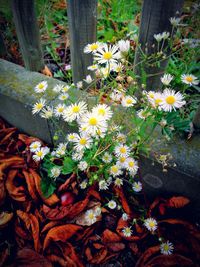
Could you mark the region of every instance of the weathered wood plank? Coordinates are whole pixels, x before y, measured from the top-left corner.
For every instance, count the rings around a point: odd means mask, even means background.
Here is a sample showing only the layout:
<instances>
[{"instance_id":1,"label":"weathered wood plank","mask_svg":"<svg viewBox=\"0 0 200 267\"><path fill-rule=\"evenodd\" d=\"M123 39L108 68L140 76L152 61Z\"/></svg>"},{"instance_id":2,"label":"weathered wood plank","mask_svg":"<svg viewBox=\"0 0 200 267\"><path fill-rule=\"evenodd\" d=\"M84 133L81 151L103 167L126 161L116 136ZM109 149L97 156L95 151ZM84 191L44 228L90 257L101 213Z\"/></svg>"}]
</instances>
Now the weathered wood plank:
<instances>
[{"instance_id":1,"label":"weathered wood plank","mask_svg":"<svg viewBox=\"0 0 200 267\"><path fill-rule=\"evenodd\" d=\"M140 25L139 38L139 42L141 45L141 49L137 49L134 63L137 64L141 61L142 56L141 55L141 50L147 55L151 55L151 54L156 52L157 43L153 35L164 32L171 32L172 26L169 20L171 17L175 17L180 16L184 0L144 0L143 2L141 20ZM156 90L160 87L161 83L160 82L160 78L165 69L167 64L167 60L163 60L160 67L154 67L152 66L148 68L142 64L137 65L135 71L141 78L142 69L146 69L145 70L149 76L147 80L147 90Z\"/></svg>"},{"instance_id":2,"label":"weathered wood plank","mask_svg":"<svg viewBox=\"0 0 200 267\"><path fill-rule=\"evenodd\" d=\"M73 79L74 83L83 80L89 72L87 69L88 66L92 64L92 55L84 54L83 51L84 47L89 43L92 43L96 41L96 36L97 4L97 0L67 0L67 7L69 23L70 37L70 50L72 67Z\"/></svg>"},{"instance_id":3,"label":"weathered wood plank","mask_svg":"<svg viewBox=\"0 0 200 267\"><path fill-rule=\"evenodd\" d=\"M37 22L36 14L34 4L34 0L12 0L12 9L14 21L18 38L23 59L26 69L33 71L40 71L44 68L44 64L42 50L41 46L39 30Z\"/></svg>"}]
</instances>

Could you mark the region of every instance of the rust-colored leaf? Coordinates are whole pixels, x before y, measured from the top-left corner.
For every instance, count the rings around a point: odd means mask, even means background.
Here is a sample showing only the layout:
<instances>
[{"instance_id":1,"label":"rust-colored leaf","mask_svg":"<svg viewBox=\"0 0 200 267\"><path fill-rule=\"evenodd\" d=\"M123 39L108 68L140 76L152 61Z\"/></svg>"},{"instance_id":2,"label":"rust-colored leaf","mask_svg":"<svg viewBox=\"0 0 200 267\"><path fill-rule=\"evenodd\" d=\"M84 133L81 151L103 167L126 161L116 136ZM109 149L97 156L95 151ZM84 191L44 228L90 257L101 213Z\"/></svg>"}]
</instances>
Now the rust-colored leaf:
<instances>
[{"instance_id":1,"label":"rust-colored leaf","mask_svg":"<svg viewBox=\"0 0 200 267\"><path fill-rule=\"evenodd\" d=\"M45 65L44 69L40 71L42 72L41 73L47 76L52 77L53 77L53 76L49 68Z\"/></svg>"},{"instance_id":2,"label":"rust-colored leaf","mask_svg":"<svg viewBox=\"0 0 200 267\"><path fill-rule=\"evenodd\" d=\"M188 198L181 196L176 196L178 197L173 197L168 200L167 202L167 206L170 207L177 208L181 208L187 205L190 201Z\"/></svg>"},{"instance_id":3,"label":"rust-colored leaf","mask_svg":"<svg viewBox=\"0 0 200 267\"><path fill-rule=\"evenodd\" d=\"M114 191L115 193L119 198L123 208L126 213L130 216L132 216L133 215L130 207L127 201L122 189L117 187L114 187Z\"/></svg>"},{"instance_id":4,"label":"rust-colored leaf","mask_svg":"<svg viewBox=\"0 0 200 267\"><path fill-rule=\"evenodd\" d=\"M4 226L8 226L6 225L11 221L13 217L13 213L11 212L12 213L6 212L1 212L0 215L0 229L6 227Z\"/></svg>"},{"instance_id":5,"label":"rust-colored leaf","mask_svg":"<svg viewBox=\"0 0 200 267\"><path fill-rule=\"evenodd\" d=\"M16 185L16 181L15 181L18 174L18 170L16 169L11 169L8 173L6 181L6 188L11 198L17 201L22 202L26 201L26 195L24 186L20 185Z\"/></svg>"},{"instance_id":6,"label":"rust-colored leaf","mask_svg":"<svg viewBox=\"0 0 200 267\"><path fill-rule=\"evenodd\" d=\"M146 264L150 259L156 255L158 255L159 252L160 254L160 245L156 245L158 246L151 247L146 250L141 256L137 262L135 267L142 267L146 266L147 267Z\"/></svg>"},{"instance_id":7,"label":"rust-colored leaf","mask_svg":"<svg viewBox=\"0 0 200 267\"><path fill-rule=\"evenodd\" d=\"M125 244L121 242L115 242L113 243L107 243L106 246L110 251L115 252L119 252L123 250L124 248L125 250Z\"/></svg>"},{"instance_id":8,"label":"rust-colored leaf","mask_svg":"<svg viewBox=\"0 0 200 267\"><path fill-rule=\"evenodd\" d=\"M39 254L33 250L28 248L24 248L18 252L15 261L15 265L13 266L20 267L53 267L53 266L45 257L40 254Z\"/></svg>"},{"instance_id":9,"label":"rust-colored leaf","mask_svg":"<svg viewBox=\"0 0 200 267\"><path fill-rule=\"evenodd\" d=\"M146 263L145 267L150 267L148 266L155 267L159 266L166 267L178 266L185 267L195 267L195 265L192 260L181 255L175 254L169 256L167 255L160 255L156 257L155 257Z\"/></svg>"},{"instance_id":10,"label":"rust-colored leaf","mask_svg":"<svg viewBox=\"0 0 200 267\"><path fill-rule=\"evenodd\" d=\"M115 233L108 229L106 229L102 234L102 239L103 243L115 242L119 242L123 239L116 233Z\"/></svg>"},{"instance_id":11,"label":"rust-colored leaf","mask_svg":"<svg viewBox=\"0 0 200 267\"><path fill-rule=\"evenodd\" d=\"M75 180L77 175L75 174L77 173L73 173L65 182L65 183L60 186L58 190L58 192L65 191L66 191L73 181Z\"/></svg>"},{"instance_id":12,"label":"rust-colored leaf","mask_svg":"<svg viewBox=\"0 0 200 267\"><path fill-rule=\"evenodd\" d=\"M29 213L29 214L24 212L20 210L17 210L17 215L23 222L26 228L31 234L33 239L34 245L35 250L38 252L40 251L41 246L39 238L39 224L37 219L33 214Z\"/></svg>"},{"instance_id":13,"label":"rust-colored leaf","mask_svg":"<svg viewBox=\"0 0 200 267\"><path fill-rule=\"evenodd\" d=\"M29 175L33 177L30 179L34 179L35 187L37 191L37 192L42 200L44 201L44 203L50 206L54 205L59 202L59 199L56 194L52 194L49 198L45 198L43 194L42 195L41 186L41 178L38 173L34 170L33 169L29 169Z\"/></svg>"},{"instance_id":14,"label":"rust-colored leaf","mask_svg":"<svg viewBox=\"0 0 200 267\"><path fill-rule=\"evenodd\" d=\"M78 231L83 229L82 227L74 224L65 224L67 225L57 226L55 227L50 230L49 231L46 236L44 241L43 248L44 250L49 246L50 242L55 241L60 241L65 242L74 235L78 232Z\"/></svg>"}]
</instances>

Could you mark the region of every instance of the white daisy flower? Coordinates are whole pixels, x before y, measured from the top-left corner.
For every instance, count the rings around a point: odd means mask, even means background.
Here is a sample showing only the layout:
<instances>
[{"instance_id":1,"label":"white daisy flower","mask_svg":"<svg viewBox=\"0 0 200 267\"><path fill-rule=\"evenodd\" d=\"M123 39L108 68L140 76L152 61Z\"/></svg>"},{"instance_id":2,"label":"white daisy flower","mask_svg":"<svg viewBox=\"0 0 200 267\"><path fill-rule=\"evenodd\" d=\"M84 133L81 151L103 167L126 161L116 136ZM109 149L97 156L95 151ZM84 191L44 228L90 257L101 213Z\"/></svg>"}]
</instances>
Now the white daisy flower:
<instances>
[{"instance_id":1,"label":"white daisy flower","mask_svg":"<svg viewBox=\"0 0 200 267\"><path fill-rule=\"evenodd\" d=\"M121 62L117 64L112 64L111 66L111 70L112 70L118 73L122 71L124 67L124 64L123 66Z\"/></svg>"},{"instance_id":2,"label":"white daisy flower","mask_svg":"<svg viewBox=\"0 0 200 267\"><path fill-rule=\"evenodd\" d=\"M68 99L69 98L69 94L68 93L64 93L60 95L59 94L59 98L58 96L59 100L64 101Z\"/></svg>"},{"instance_id":3,"label":"white daisy flower","mask_svg":"<svg viewBox=\"0 0 200 267\"><path fill-rule=\"evenodd\" d=\"M95 115L95 112L98 116L102 116L105 120L109 120L112 117L113 113L110 107L105 104L98 104L97 106L93 107L92 111Z\"/></svg>"},{"instance_id":4,"label":"white daisy flower","mask_svg":"<svg viewBox=\"0 0 200 267\"><path fill-rule=\"evenodd\" d=\"M121 101L122 98L123 100L124 94L118 90L115 89L110 95L110 98L114 101L118 102Z\"/></svg>"},{"instance_id":5,"label":"white daisy flower","mask_svg":"<svg viewBox=\"0 0 200 267\"><path fill-rule=\"evenodd\" d=\"M198 85L199 81L197 77L191 74L185 74L181 75L181 78L182 82L191 86L194 85Z\"/></svg>"},{"instance_id":6,"label":"white daisy flower","mask_svg":"<svg viewBox=\"0 0 200 267\"><path fill-rule=\"evenodd\" d=\"M40 82L40 83L36 85L34 89L36 93L41 93L45 92L48 86L47 81L44 81Z\"/></svg>"},{"instance_id":7,"label":"white daisy flower","mask_svg":"<svg viewBox=\"0 0 200 267\"><path fill-rule=\"evenodd\" d=\"M112 177L110 177L107 179L107 183L109 187L110 186L113 180Z\"/></svg>"},{"instance_id":8,"label":"white daisy flower","mask_svg":"<svg viewBox=\"0 0 200 267\"><path fill-rule=\"evenodd\" d=\"M117 207L117 203L113 200L112 200L108 202L108 207L111 209L115 209Z\"/></svg>"},{"instance_id":9,"label":"white daisy flower","mask_svg":"<svg viewBox=\"0 0 200 267\"><path fill-rule=\"evenodd\" d=\"M101 132L105 132L107 129L107 123L103 117L96 114L97 113L92 112L88 112L77 122L81 125L79 126L82 127L86 129L85 132L90 135L95 136L97 135L97 131L100 130Z\"/></svg>"},{"instance_id":10,"label":"white daisy flower","mask_svg":"<svg viewBox=\"0 0 200 267\"><path fill-rule=\"evenodd\" d=\"M105 152L102 158L102 161L106 163L110 163L112 160L112 155L107 152Z\"/></svg>"},{"instance_id":11,"label":"white daisy flower","mask_svg":"<svg viewBox=\"0 0 200 267\"><path fill-rule=\"evenodd\" d=\"M83 151L80 151L72 153L72 158L74 161L78 161L82 159L84 154L84 152Z\"/></svg>"},{"instance_id":12,"label":"white daisy flower","mask_svg":"<svg viewBox=\"0 0 200 267\"><path fill-rule=\"evenodd\" d=\"M172 112L170 111L175 110L181 108L185 103L183 95L179 92L175 92L174 90L166 89L163 92L163 98L162 96L163 102L161 103L161 107L164 111L168 112Z\"/></svg>"},{"instance_id":13,"label":"white daisy flower","mask_svg":"<svg viewBox=\"0 0 200 267\"><path fill-rule=\"evenodd\" d=\"M57 93L61 92L61 91L63 87L63 85L58 84L53 87L53 91Z\"/></svg>"},{"instance_id":14,"label":"white daisy flower","mask_svg":"<svg viewBox=\"0 0 200 267\"><path fill-rule=\"evenodd\" d=\"M126 163L127 157L125 156L122 156L118 157L118 159L116 165L120 166L121 168L125 168L126 167Z\"/></svg>"},{"instance_id":15,"label":"white daisy flower","mask_svg":"<svg viewBox=\"0 0 200 267\"><path fill-rule=\"evenodd\" d=\"M119 178L116 178L114 182L115 186L120 187L123 185L123 180Z\"/></svg>"},{"instance_id":16,"label":"white daisy flower","mask_svg":"<svg viewBox=\"0 0 200 267\"><path fill-rule=\"evenodd\" d=\"M136 192L140 192L142 189L142 183L138 181L139 182L133 182L133 184L132 189Z\"/></svg>"},{"instance_id":17,"label":"white daisy flower","mask_svg":"<svg viewBox=\"0 0 200 267\"><path fill-rule=\"evenodd\" d=\"M88 84L92 83L93 79L92 79L91 75L87 75L85 79L83 80Z\"/></svg>"},{"instance_id":18,"label":"white daisy flower","mask_svg":"<svg viewBox=\"0 0 200 267\"><path fill-rule=\"evenodd\" d=\"M97 218L95 212L91 209L92 210L87 210L85 214L85 219L88 223L89 224L94 224L97 220Z\"/></svg>"},{"instance_id":19,"label":"white daisy flower","mask_svg":"<svg viewBox=\"0 0 200 267\"><path fill-rule=\"evenodd\" d=\"M77 82L76 86L78 86L76 87L80 89L83 88L83 83L84 82L81 81Z\"/></svg>"},{"instance_id":20,"label":"white daisy flower","mask_svg":"<svg viewBox=\"0 0 200 267\"><path fill-rule=\"evenodd\" d=\"M161 104L162 106L163 100L163 96L160 92L156 92L155 91L154 96L155 97L151 98L148 99L150 103L152 106L152 107L156 108L160 108Z\"/></svg>"},{"instance_id":21,"label":"white daisy flower","mask_svg":"<svg viewBox=\"0 0 200 267\"><path fill-rule=\"evenodd\" d=\"M172 17L169 19L172 26L177 27L179 24L181 20L181 18Z\"/></svg>"},{"instance_id":22,"label":"white daisy flower","mask_svg":"<svg viewBox=\"0 0 200 267\"><path fill-rule=\"evenodd\" d=\"M154 34L154 38L155 38L157 42L159 42L163 39L163 35L159 33L160 34Z\"/></svg>"},{"instance_id":23,"label":"white daisy flower","mask_svg":"<svg viewBox=\"0 0 200 267\"><path fill-rule=\"evenodd\" d=\"M78 151L80 151L90 147L92 143L92 141L91 137L85 134L81 134L80 137L78 134L75 140L74 141L74 148Z\"/></svg>"},{"instance_id":24,"label":"white daisy flower","mask_svg":"<svg viewBox=\"0 0 200 267\"><path fill-rule=\"evenodd\" d=\"M35 152L41 148L41 143L38 141L34 141L36 142L32 142L30 145L30 150L31 152Z\"/></svg>"},{"instance_id":25,"label":"white daisy flower","mask_svg":"<svg viewBox=\"0 0 200 267\"><path fill-rule=\"evenodd\" d=\"M122 215L122 219L125 221L127 221L129 219L129 215L127 213L123 213Z\"/></svg>"},{"instance_id":26,"label":"white daisy flower","mask_svg":"<svg viewBox=\"0 0 200 267\"><path fill-rule=\"evenodd\" d=\"M160 245L160 250L162 254L167 255L171 255L173 253L174 247L172 243L168 241L165 242Z\"/></svg>"},{"instance_id":27,"label":"white daisy flower","mask_svg":"<svg viewBox=\"0 0 200 267\"><path fill-rule=\"evenodd\" d=\"M52 178L56 178L60 176L61 172L61 171L60 167L53 167L50 171L50 175Z\"/></svg>"},{"instance_id":28,"label":"white daisy flower","mask_svg":"<svg viewBox=\"0 0 200 267\"><path fill-rule=\"evenodd\" d=\"M129 237L133 234L132 233L131 227L124 227L122 230L123 233L125 237Z\"/></svg>"},{"instance_id":29,"label":"white daisy flower","mask_svg":"<svg viewBox=\"0 0 200 267\"><path fill-rule=\"evenodd\" d=\"M106 181L105 180L101 180L100 182L99 180L99 190L107 190L108 189L108 185Z\"/></svg>"},{"instance_id":30,"label":"white daisy flower","mask_svg":"<svg viewBox=\"0 0 200 267\"><path fill-rule=\"evenodd\" d=\"M115 155L118 157L128 157L130 153L130 149L127 145L121 144L117 146L116 146L114 150Z\"/></svg>"},{"instance_id":31,"label":"white daisy flower","mask_svg":"<svg viewBox=\"0 0 200 267\"><path fill-rule=\"evenodd\" d=\"M94 54L94 60L95 60L100 64L108 64L117 63L117 62L121 57L120 52L118 47L114 45L109 45L105 44L105 45L97 49L97 50Z\"/></svg>"},{"instance_id":32,"label":"white daisy flower","mask_svg":"<svg viewBox=\"0 0 200 267\"><path fill-rule=\"evenodd\" d=\"M71 70L71 65L69 64L67 65L65 65L64 69L67 71Z\"/></svg>"},{"instance_id":33,"label":"white daisy flower","mask_svg":"<svg viewBox=\"0 0 200 267\"><path fill-rule=\"evenodd\" d=\"M81 182L79 186L80 186L81 189L86 189L88 184L87 181L88 180L85 180Z\"/></svg>"},{"instance_id":34,"label":"white daisy flower","mask_svg":"<svg viewBox=\"0 0 200 267\"><path fill-rule=\"evenodd\" d=\"M82 115L86 113L87 109L87 105L84 101L80 101L80 102L73 104L72 104L66 108L64 112L63 113L63 119L66 121L71 122L75 120L80 118Z\"/></svg>"},{"instance_id":35,"label":"white daisy flower","mask_svg":"<svg viewBox=\"0 0 200 267\"><path fill-rule=\"evenodd\" d=\"M82 171L86 170L88 166L88 163L86 161L82 161L78 164L78 168Z\"/></svg>"},{"instance_id":36,"label":"white daisy flower","mask_svg":"<svg viewBox=\"0 0 200 267\"><path fill-rule=\"evenodd\" d=\"M65 105L60 103L60 104L57 105L54 110L54 113L56 117L59 117L63 115L66 108L66 106Z\"/></svg>"},{"instance_id":37,"label":"white daisy flower","mask_svg":"<svg viewBox=\"0 0 200 267\"><path fill-rule=\"evenodd\" d=\"M62 86L61 92L63 93L67 93L69 91L70 87L69 85L64 85L66 86Z\"/></svg>"},{"instance_id":38,"label":"white daisy flower","mask_svg":"<svg viewBox=\"0 0 200 267\"><path fill-rule=\"evenodd\" d=\"M32 109L32 113L35 114L39 113L45 106L46 100L45 100L41 98L39 101L34 104Z\"/></svg>"},{"instance_id":39,"label":"white daisy flower","mask_svg":"<svg viewBox=\"0 0 200 267\"><path fill-rule=\"evenodd\" d=\"M36 162L42 160L45 156L45 155L49 153L49 151L50 151L48 147L43 147L39 149L38 149L33 156L33 158Z\"/></svg>"},{"instance_id":40,"label":"white daisy flower","mask_svg":"<svg viewBox=\"0 0 200 267\"><path fill-rule=\"evenodd\" d=\"M168 86L173 79L174 77L170 74L165 74L161 77L161 81L164 85Z\"/></svg>"},{"instance_id":41,"label":"white daisy flower","mask_svg":"<svg viewBox=\"0 0 200 267\"><path fill-rule=\"evenodd\" d=\"M84 49L84 53L95 53L97 50L98 49L102 46L105 45L99 42L96 42L91 44L86 45Z\"/></svg>"},{"instance_id":42,"label":"white daisy flower","mask_svg":"<svg viewBox=\"0 0 200 267\"><path fill-rule=\"evenodd\" d=\"M120 166L116 165L114 165L110 167L110 174L114 177L118 176L122 174L122 170L121 170Z\"/></svg>"},{"instance_id":43,"label":"white daisy flower","mask_svg":"<svg viewBox=\"0 0 200 267\"><path fill-rule=\"evenodd\" d=\"M168 39L168 38L170 35L170 33L168 32L163 32L162 35L163 40L164 39Z\"/></svg>"},{"instance_id":44,"label":"white daisy flower","mask_svg":"<svg viewBox=\"0 0 200 267\"><path fill-rule=\"evenodd\" d=\"M127 159L126 164L126 168L130 173L134 175L135 174L137 173L139 166L138 168L138 164L137 161L130 157L130 158Z\"/></svg>"},{"instance_id":45,"label":"white daisy flower","mask_svg":"<svg viewBox=\"0 0 200 267\"><path fill-rule=\"evenodd\" d=\"M78 134L77 133L71 133L67 135L67 140L70 142L75 142L73 141L77 139L76 138L78 137Z\"/></svg>"},{"instance_id":46,"label":"white daisy flower","mask_svg":"<svg viewBox=\"0 0 200 267\"><path fill-rule=\"evenodd\" d=\"M120 50L120 53L121 51L124 55L124 53L128 53L130 49L130 41L128 40L119 40L117 44Z\"/></svg>"},{"instance_id":47,"label":"white daisy flower","mask_svg":"<svg viewBox=\"0 0 200 267\"><path fill-rule=\"evenodd\" d=\"M123 144L124 143L126 142L126 135L121 133L118 133L117 137L116 137L118 142Z\"/></svg>"},{"instance_id":48,"label":"white daisy flower","mask_svg":"<svg viewBox=\"0 0 200 267\"><path fill-rule=\"evenodd\" d=\"M152 232L156 230L157 228L157 221L156 220L152 218L147 218L149 219L145 219L144 224L144 225L148 230Z\"/></svg>"},{"instance_id":49,"label":"white daisy flower","mask_svg":"<svg viewBox=\"0 0 200 267\"><path fill-rule=\"evenodd\" d=\"M128 96L123 97L121 103L123 107L131 107L137 102L135 98L127 95Z\"/></svg>"},{"instance_id":50,"label":"white daisy flower","mask_svg":"<svg viewBox=\"0 0 200 267\"><path fill-rule=\"evenodd\" d=\"M42 118L48 119L53 117L53 111L54 113L53 107L47 106L47 107L43 109L41 114L40 114Z\"/></svg>"},{"instance_id":51,"label":"white daisy flower","mask_svg":"<svg viewBox=\"0 0 200 267\"><path fill-rule=\"evenodd\" d=\"M102 208L97 206L94 211L94 212L96 216L100 216L102 211L101 209Z\"/></svg>"},{"instance_id":52,"label":"white daisy flower","mask_svg":"<svg viewBox=\"0 0 200 267\"><path fill-rule=\"evenodd\" d=\"M103 67L99 68L95 73L97 78L98 77L104 79L105 79L109 76L110 72L111 69L108 67Z\"/></svg>"},{"instance_id":53,"label":"white daisy flower","mask_svg":"<svg viewBox=\"0 0 200 267\"><path fill-rule=\"evenodd\" d=\"M64 143L60 143L57 148L55 152L56 152L56 156L58 157L62 157L61 156L65 155L66 149L66 145L68 144Z\"/></svg>"},{"instance_id":54,"label":"white daisy flower","mask_svg":"<svg viewBox=\"0 0 200 267\"><path fill-rule=\"evenodd\" d=\"M94 71L98 69L98 65L97 64L93 64L95 65L92 65L86 68L89 70Z\"/></svg>"},{"instance_id":55,"label":"white daisy flower","mask_svg":"<svg viewBox=\"0 0 200 267\"><path fill-rule=\"evenodd\" d=\"M146 113L145 115L146 110L142 109L141 109L137 111L137 116L142 119L146 119Z\"/></svg>"},{"instance_id":56,"label":"white daisy flower","mask_svg":"<svg viewBox=\"0 0 200 267\"><path fill-rule=\"evenodd\" d=\"M155 95L156 92L152 91L146 92L148 91L143 91L143 96L144 94L147 98L149 102L150 101L153 99L154 99Z\"/></svg>"}]
</instances>

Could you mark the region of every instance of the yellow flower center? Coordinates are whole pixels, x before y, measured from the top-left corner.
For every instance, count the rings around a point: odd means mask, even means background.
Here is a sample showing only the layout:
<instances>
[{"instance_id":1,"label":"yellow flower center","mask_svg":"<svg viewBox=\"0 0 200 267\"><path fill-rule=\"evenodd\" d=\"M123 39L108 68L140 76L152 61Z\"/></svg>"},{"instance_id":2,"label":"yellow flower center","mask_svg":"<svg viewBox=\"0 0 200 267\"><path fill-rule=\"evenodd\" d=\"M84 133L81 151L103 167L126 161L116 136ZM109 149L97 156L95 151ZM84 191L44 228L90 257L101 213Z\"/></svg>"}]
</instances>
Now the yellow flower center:
<instances>
[{"instance_id":1,"label":"yellow flower center","mask_svg":"<svg viewBox=\"0 0 200 267\"><path fill-rule=\"evenodd\" d=\"M118 172L118 168L115 164L115 166L112 166L111 169L113 173L117 173Z\"/></svg>"},{"instance_id":2,"label":"yellow flower center","mask_svg":"<svg viewBox=\"0 0 200 267\"><path fill-rule=\"evenodd\" d=\"M127 99L126 102L128 104L132 104L133 100L132 102L132 99Z\"/></svg>"},{"instance_id":3,"label":"yellow flower center","mask_svg":"<svg viewBox=\"0 0 200 267\"><path fill-rule=\"evenodd\" d=\"M44 85L43 84L39 84L38 87L39 89L43 89L44 87Z\"/></svg>"},{"instance_id":4,"label":"yellow flower center","mask_svg":"<svg viewBox=\"0 0 200 267\"><path fill-rule=\"evenodd\" d=\"M190 76L187 76L185 79L187 80L185 81L192 82L193 80L194 79Z\"/></svg>"},{"instance_id":5,"label":"yellow flower center","mask_svg":"<svg viewBox=\"0 0 200 267\"><path fill-rule=\"evenodd\" d=\"M92 219L90 220L94 219L94 215L95 214L91 213L88 215L89 219Z\"/></svg>"},{"instance_id":6,"label":"yellow flower center","mask_svg":"<svg viewBox=\"0 0 200 267\"><path fill-rule=\"evenodd\" d=\"M43 104L42 103L38 103L36 106L36 109L42 109L43 108Z\"/></svg>"},{"instance_id":7,"label":"yellow flower center","mask_svg":"<svg viewBox=\"0 0 200 267\"><path fill-rule=\"evenodd\" d=\"M85 145L87 141L86 140L85 138L81 138L79 141L79 142L81 145Z\"/></svg>"},{"instance_id":8,"label":"yellow flower center","mask_svg":"<svg viewBox=\"0 0 200 267\"><path fill-rule=\"evenodd\" d=\"M92 127L93 126L97 125L97 119L95 118L91 118L89 119L89 123Z\"/></svg>"},{"instance_id":9,"label":"yellow flower center","mask_svg":"<svg viewBox=\"0 0 200 267\"><path fill-rule=\"evenodd\" d=\"M153 93L149 93L149 97L152 98L154 98L154 94Z\"/></svg>"},{"instance_id":10,"label":"yellow flower center","mask_svg":"<svg viewBox=\"0 0 200 267\"><path fill-rule=\"evenodd\" d=\"M64 107L59 107L58 110L59 113L62 113L64 111Z\"/></svg>"},{"instance_id":11,"label":"yellow flower center","mask_svg":"<svg viewBox=\"0 0 200 267\"><path fill-rule=\"evenodd\" d=\"M38 148L38 146L39 145L35 144L32 146L34 149Z\"/></svg>"},{"instance_id":12,"label":"yellow flower center","mask_svg":"<svg viewBox=\"0 0 200 267\"><path fill-rule=\"evenodd\" d=\"M155 104L158 105L162 102L162 99L158 99L160 98L156 99L155 100Z\"/></svg>"},{"instance_id":13,"label":"yellow flower center","mask_svg":"<svg viewBox=\"0 0 200 267\"><path fill-rule=\"evenodd\" d=\"M122 163L124 163L126 159L125 157L121 157L119 161Z\"/></svg>"},{"instance_id":14,"label":"yellow flower center","mask_svg":"<svg viewBox=\"0 0 200 267\"><path fill-rule=\"evenodd\" d=\"M155 225L156 224L152 221L149 222L149 227L153 228Z\"/></svg>"},{"instance_id":15,"label":"yellow flower center","mask_svg":"<svg viewBox=\"0 0 200 267\"><path fill-rule=\"evenodd\" d=\"M106 52L103 54L103 58L106 60L110 60L112 57L112 53L110 52Z\"/></svg>"},{"instance_id":16,"label":"yellow flower center","mask_svg":"<svg viewBox=\"0 0 200 267\"><path fill-rule=\"evenodd\" d=\"M103 116L103 114L104 116L106 112L105 111L103 108L101 108L98 110L98 114Z\"/></svg>"},{"instance_id":17,"label":"yellow flower center","mask_svg":"<svg viewBox=\"0 0 200 267\"><path fill-rule=\"evenodd\" d=\"M90 47L90 49L93 51L97 49L99 46L100 45L93 43L95 44L91 44Z\"/></svg>"},{"instance_id":18,"label":"yellow flower center","mask_svg":"<svg viewBox=\"0 0 200 267\"><path fill-rule=\"evenodd\" d=\"M128 163L130 167L134 167L134 165L135 165L133 161L131 161Z\"/></svg>"},{"instance_id":19,"label":"yellow flower center","mask_svg":"<svg viewBox=\"0 0 200 267\"><path fill-rule=\"evenodd\" d=\"M39 151L36 153L38 157L41 157L43 154L43 152L41 151Z\"/></svg>"},{"instance_id":20,"label":"yellow flower center","mask_svg":"<svg viewBox=\"0 0 200 267\"><path fill-rule=\"evenodd\" d=\"M66 86L64 87L63 87L62 91L65 92L66 92L70 89L66 87Z\"/></svg>"},{"instance_id":21,"label":"yellow flower center","mask_svg":"<svg viewBox=\"0 0 200 267\"><path fill-rule=\"evenodd\" d=\"M166 99L167 104L172 105L174 104L176 100L174 96L168 96Z\"/></svg>"},{"instance_id":22,"label":"yellow flower center","mask_svg":"<svg viewBox=\"0 0 200 267\"><path fill-rule=\"evenodd\" d=\"M169 251L169 245L168 244L164 244L163 247L164 252L165 251Z\"/></svg>"},{"instance_id":23,"label":"yellow flower center","mask_svg":"<svg viewBox=\"0 0 200 267\"><path fill-rule=\"evenodd\" d=\"M126 148L125 147L121 147L120 149L120 153L124 154L125 152L126 154Z\"/></svg>"},{"instance_id":24,"label":"yellow flower center","mask_svg":"<svg viewBox=\"0 0 200 267\"><path fill-rule=\"evenodd\" d=\"M74 113L78 113L80 111L80 107L78 106L74 106L72 109L73 114Z\"/></svg>"}]
</instances>

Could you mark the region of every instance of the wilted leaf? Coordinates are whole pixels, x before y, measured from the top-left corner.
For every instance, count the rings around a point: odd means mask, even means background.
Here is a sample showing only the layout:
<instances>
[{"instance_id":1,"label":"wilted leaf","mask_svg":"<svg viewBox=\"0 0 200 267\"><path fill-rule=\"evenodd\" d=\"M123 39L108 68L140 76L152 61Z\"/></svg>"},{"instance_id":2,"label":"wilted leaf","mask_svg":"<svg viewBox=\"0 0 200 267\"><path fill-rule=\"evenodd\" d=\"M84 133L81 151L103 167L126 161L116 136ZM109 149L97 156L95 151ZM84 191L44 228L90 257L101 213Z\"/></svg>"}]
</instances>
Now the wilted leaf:
<instances>
[{"instance_id":1,"label":"wilted leaf","mask_svg":"<svg viewBox=\"0 0 200 267\"><path fill-rule=\"evenodd\" d=\"M1 212L0 215L0 229L6 227L4 226L8 226L6 225L11 221L13 217L13 213L11 212L12 213L6 212Z\"/></svg>"},{"instance_id":2,"label":"wilted leaf","mask_svg":"<svg viewBox=\"0 0 200 267\"><path fill-rule=\"evenodd\" d=\"M39 254L33 250L28 248L23 248L22 250L18 251L15 261L15 265L13 266L20 267L53 267L53 265L43 256Z\"/></svg>"},{"instance_id":3,"label":"wilted leaf","mask_svg":"<svg viewBox=\"0 0 200 267\"><path fill-rule=\"evenodd\" d=\"M181 208L188 204L191 201L187 198L182 196L176 196L178 197L173 197L168 200L167 202L167 206L170 207L177 208Z\"/></svg>"},{"instance_id":4,"label":"wilted leaf","mask_svg":"<svg viewBox=\"0 0 200 267\"><path fill-rule=\"evenodd\" d=\"M49 231L46 236L44 241L43 248L44 250L49 246L50 242L54 241L60 241L65 242L74 235L78 232L78 231L83 229L82 227L74 224L65 224L67 225L57 226L55 227L50 230Z\"/></svg>"}]
</instances>

